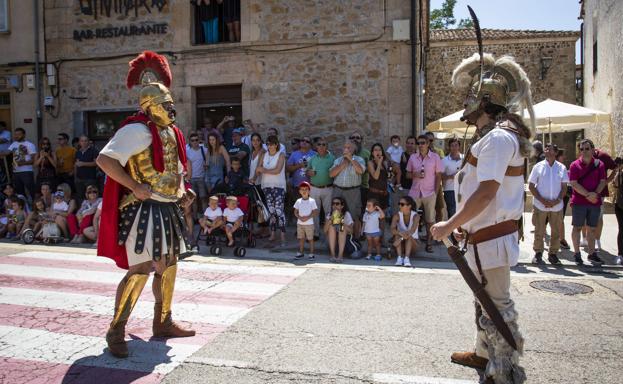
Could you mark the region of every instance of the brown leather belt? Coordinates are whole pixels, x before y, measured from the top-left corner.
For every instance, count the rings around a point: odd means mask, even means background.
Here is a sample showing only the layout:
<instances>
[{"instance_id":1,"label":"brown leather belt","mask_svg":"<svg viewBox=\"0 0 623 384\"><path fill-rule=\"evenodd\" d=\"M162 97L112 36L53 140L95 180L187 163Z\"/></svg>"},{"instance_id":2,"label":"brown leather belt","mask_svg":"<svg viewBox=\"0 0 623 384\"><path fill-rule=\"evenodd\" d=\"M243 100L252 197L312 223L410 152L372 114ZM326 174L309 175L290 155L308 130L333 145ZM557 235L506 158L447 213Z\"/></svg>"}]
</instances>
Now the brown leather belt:
<instances>
[{"instance_id":1,"label":"brown leather belt","mask_svg":"<svg viewBox=\"0 0 623 384\"><path fill-rule=\"evenodd\" d=\"M321 189L333 187L333 184L321 185L323 186L313 185L312 183L312 187Z\"/></svg>"},{"instance_id":2,"label":"brown leather belt","mask_svg":"<svg viewBox=\"0 0 623 384\"><path fill-rule=\"evenodd\" d=\"M508 166L505 173L505 176L522 176L524 173L524 166L522 165L520 166ZM473 166L476 167L478 163L478 159L475 157L470 153L468 156L466 161Z\"/></svg>"},{"instance_id":3,"label":"brown leather belt","mask_svg":"<svg viewBox=\"0 0 623 384\"><path fill-rule=\"evenodd\" d=\"M507 220L481 229L475 232L470 234L467 238L467 242L473 245L477 244L498 238L519 231L518 220Z\"/></svg>"},{"instance_id":4,"label":"brown leather belt","mask_svg":"<svg viewBox=\"0 0 623 384\"><path fill-rule=\"evenodd\" d=\"M344 187L339 186L334 184L334 187L338 188L342 190L350 190L360 188L361 186Z\"/></svg>"}]
</instances>

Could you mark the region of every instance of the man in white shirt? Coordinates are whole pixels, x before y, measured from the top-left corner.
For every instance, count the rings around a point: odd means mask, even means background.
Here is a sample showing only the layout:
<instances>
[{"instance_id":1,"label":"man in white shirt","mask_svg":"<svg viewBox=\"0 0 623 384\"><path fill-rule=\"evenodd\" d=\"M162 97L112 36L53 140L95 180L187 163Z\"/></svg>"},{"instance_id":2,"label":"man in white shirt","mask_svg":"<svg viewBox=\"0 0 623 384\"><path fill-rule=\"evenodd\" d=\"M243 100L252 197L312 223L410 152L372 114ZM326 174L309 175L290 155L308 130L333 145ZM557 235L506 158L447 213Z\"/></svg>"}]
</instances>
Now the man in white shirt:
<instances>
[{"instance_id":1,"label":"man in white shirt","mask_svg":"<svg viewBox=\"0 0 623 384\"><path fill-rule=\"evenodd\" d=\"M25 196L28 195L28 198L31 203L35 196L35 187L33 165L36 148L34 144L26 140L25 130L19 127L14 130L14 141L7 149L13 153L13 178L16 192Z\"/></svg>"},{"instance_id":2,"label":"man in white shirt","mask_svg":"<svg viewBox=\"0 0 623 384\"><path fill-rule=\"evenodd\" d=\"M533 203L533 223L535 227L533 249L535 253L532 263L537 264L543 264L544 237L548 220L551 230L551 236L548 254L548 261L554 265L560 265L561 263L557 256L560 246L560 230L563 217L562 213L563 205L563 200L566 194L566 186L569 181L567 170L563 164L555 160L558 150L557 145L549 143L545 147L545 159L534 165L529 178L529 188L534 198Z\"/></svg>"},{"instance_id":3,"label":"man in white shirt","mask_svg":"<svg viewBox=\"0 0 623 384\"><path fill-rule=\"evenodd\" d=\"M442 159L442 166L443 170L442 174L443 190L444 200L446 204L448 218L452 217L456 211L456 202L454 194L454 178L456 174L460 169L463 161L463 156L460 152L460 141L455 137L451 137L448 142L450 153Z\"/></svg>"},{"instance_id":4,"label":"man in white shirt","mask_svg":"<svg viewBox=\"0 0 623 384\"><path fill-rule=\"evenodd\" d=\"M530 139L534 134L534 118L529 80L524 70L510 57L506 56L496 59L490 54L476 53L456 66L452 76L453 87L465 94L463 120L476 127L476 142L469 148L465 165L456 177L455 192L458 211L448 220L432 225L431 234L437 240L446 240L453 231L458 240L465 240L465 257L469 269L462 269L462 273L471 274L481 283L469 285L476 295L476 342L473 350L452 353L451 362L476 369L483 373L483 383L525 383L526 376L519 360L523 352L524 339L517 323L518 313L511 295L510 268L518 263L520 222L523 212L524 179L525 165L531 149ZM527 127L520 116L509 111L520 110L523 105L528 105L532 129ZM495 307L483 310L485 294ZM511 99L508 92L515 92L518 96ZM501 317L491 316L496 310ZM460 262L456 265L463 268Z\"/></svg>"}]
</instances>

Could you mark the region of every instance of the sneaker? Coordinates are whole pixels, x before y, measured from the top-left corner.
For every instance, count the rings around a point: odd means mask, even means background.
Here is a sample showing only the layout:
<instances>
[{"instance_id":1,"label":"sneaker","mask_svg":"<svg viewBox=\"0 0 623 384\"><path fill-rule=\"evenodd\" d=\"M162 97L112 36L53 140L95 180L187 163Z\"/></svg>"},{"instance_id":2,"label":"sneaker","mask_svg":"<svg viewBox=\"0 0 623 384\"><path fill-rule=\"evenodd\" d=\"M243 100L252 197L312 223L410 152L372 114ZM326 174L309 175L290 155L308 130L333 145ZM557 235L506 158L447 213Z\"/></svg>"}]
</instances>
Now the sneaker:
<instances>
[{"instance_id":1,"label":"sneaker","mask_svg":"<svg viewBox=\"0 0 623 384\"><path fill-rule=\"evenodd\" d=\"M603 263L603 261L598 257L596 252L595 252L588 256L588 261L589 261L594 265L596 265L601 266Z\"/></svg>"},{"instance_id":2,"label":"sneaker","mask_svg":"<svg viewBox=\"0 0 623 384\"><path fill-rule=\"evenodd\" d=\"M548 253L548 260L550 264L555 265L559 265L563 264L561 262L555 253Z\"/></svg>"},{"instance_id":3,"label":"sneaker","mask_svg":"<svg viewBox=\"0 0 623 384\"><path fill-rule=\"evenodd\" d=\"M379 254L377 254L374 258L375 261L377 262L381 262L382 260L382 256Z\"/></svg>"},{"instance_id":4,"label":"sneaker","mask_svg":"<svg viewBox=\"0 0 623 384\"><path fill-rule=\"evenodd\" d=\"M364 258L367 260L371 260L372 259L372 255L370 254L369 254Z\"/></svg>"},{"instance_id":5,"label":"sneaker","mask_svg":"<svg viewBox=\"0 0 623 384\"><path fill-rule=\"evenodd\" d=\"M532 260L532 264L536 264L540 265L544 264L542 257L542 252L536 252L535 255Z\"/></svg>"},{"instance_id":6,"label":"sneaker","mask_svg":"<svg viewBox=\"0 0 623 384\"><path fill-rule=\"evenodd\" d=\"M410 267L412 266L410 262L410 258L409 257L405 257L404 260L404 266L406 267Z\"/></svg>"},{"instance_id":7,"label":"sneaker","mask_svg":"<svg viewBox=\"0 0 623 384\"><path fill-rule=\"evenodd\" d=\"M580 242L580 247L587 247L587 240L584 238L582 238Z\"/></svg>"},{"instance_id":8,"label":"sneaker","mask_svg":"<svg viewBox=\"0 0 623 384\"><path fill-rule=\"evenodd\" d=\"M560 243L560 248L563 249L567 250L571 248L570 247L566 240L561 240Z\"/></svg>"},{"instance_id":9,"label":"sneaker","mask_svg":"<svg viewBox=\"0 0 623 384\"><path fill-rule=\"evenodd\" d=\"M574 258L574 262L575 260L576 265L581 266L584 264L580 253L578 252L579 253L575 253Z\"/></svg>"},{"instance_id":10,"label":"sneaker","mask_svg":"<svg viewBox=\"0 0 623 384\"><path fill-rule=\"evenodd\" d=\"M404 191L404 187L403 189L402 185L399 185L398 190L400 191Z\"/></svg>"},{"instance_id":11,"label":"sneaker","mask_svg":"<svg viewBox=\"0 0 623 384\"><path fill-rule=\"evenodd\" d=\"M623 257L621 256L615 256L614 261L614 265L623 265Z\"/></svg>"},{"instance_id":12,"label":"sneaker","mask_svg":"<svg viewBox=\"0 0 623 384\"><path fill-rule=\"evenodd\" d=\"M308 257L309 260L311 260L315 259L315 255L313 254L309 254Z\"/></svg>"},{"instance_id":13,"label":"sneaker","mask_svg":"<svg viewBox=\"0 0 623 384\"><path fill-rule=\"evenodd\" d=\"M403 257L398 255L397 260L395 264L397 266L402 266L403 264Z\"/></svg>"},{"instance_id":14,"label":"sneaker","mask_svg":"<svg viewBox=\"0 0 623 384\"><path fill-rule=\"evenodd\" d=\"M601 250L601 243L599 239L596 239L595 242L595 251L598 252Z\"/></svg>"},{"instance_id":15,"label":"sneaker","mask_svg":"<svg viewBox=\"0 0 623 384\"><path fill-rule=\"evenodd\" d=\"M299 260L303 258L304 256L304 254L300 252L296 252L298 253L296 254L295 259Z\"/></svg>"}]
</instances>

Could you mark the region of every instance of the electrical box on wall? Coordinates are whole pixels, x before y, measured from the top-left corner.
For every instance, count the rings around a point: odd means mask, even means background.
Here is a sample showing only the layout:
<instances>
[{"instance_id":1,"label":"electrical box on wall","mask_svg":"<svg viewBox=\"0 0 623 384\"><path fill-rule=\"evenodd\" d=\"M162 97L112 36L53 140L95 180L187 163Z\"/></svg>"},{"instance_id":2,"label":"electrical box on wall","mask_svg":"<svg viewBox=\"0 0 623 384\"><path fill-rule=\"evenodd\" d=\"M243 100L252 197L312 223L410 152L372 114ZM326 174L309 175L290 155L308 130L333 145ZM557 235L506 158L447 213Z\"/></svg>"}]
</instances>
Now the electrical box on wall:
<instances>
[{"instance_id":1,"label":"electrical box on wall","mask_svg":"<svg viewBox=\"0 0 623 384\"><path fill-rule=\"evenodd\" d=\"M27 88L32 89L36 88L35 87L35 75L33 74L26 74L26 84Z\"/></svg>"},{"instance_id":2,"label":"electrical box on wall","mask_svg":"<svg viewBox=\"0 0 623 384\"><path fill-rule=\"evenodd\" d=\"M52 96L45 96L44 101L44 106L46 107L50 107L54 106L54 97Z\"/></svg>"},{"instance_id":3,"label":"electrical box on wall","mask_svg":"<svg viewBox=\"0 0 623 384\"><path fill-rule=\"evenodd\" d=\"M55 86L56 84L56 67L52 64L47 64L46 67L47 78L47 82L48 86Z\"/></svg>"},{"instance_id":4,"label":"electrical box on wall","mask_svg":"<svg viewBox=\"0 0 623 384\"><path fill-rule=\"evenodd\" d=\"M404 19L402 20L393 20L393 41L401 41L410 40L410 19Z\"/></svg>"}]
</instances>

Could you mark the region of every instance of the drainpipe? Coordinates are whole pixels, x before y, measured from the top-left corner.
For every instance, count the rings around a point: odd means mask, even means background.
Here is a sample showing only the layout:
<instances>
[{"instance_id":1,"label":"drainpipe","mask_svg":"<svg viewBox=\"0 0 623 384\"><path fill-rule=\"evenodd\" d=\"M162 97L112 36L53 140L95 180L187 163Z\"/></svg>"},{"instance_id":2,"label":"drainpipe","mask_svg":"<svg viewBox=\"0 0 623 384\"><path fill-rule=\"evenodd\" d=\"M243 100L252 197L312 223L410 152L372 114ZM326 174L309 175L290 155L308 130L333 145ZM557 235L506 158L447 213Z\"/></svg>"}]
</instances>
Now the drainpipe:
<instances>
[{"instance_id":1,"label":"drainpipe","mask_svg":"<svg viewBox=\"0 0 623 384\"><path fill-rule=\"evenodd\" d=\"M39 0L33 0L34 12L34 34L35 42L34 40L35 68L35 82L37 94L36 111L37 136L36 141L37 143L42 136L42 88L41 84L40 61L40 51L39 16Z\"/></svg>"},{"instance_id":2,"label":"drainpipe","mask_svg":"<svg viewBox=\"0 0 623 384\"><path fill-rule=\"evenodd\" d=\"M417 115L416 111L418 108L417 96L419 92L419 83L417 67L417 50L418 32L417 23L418 25L417 15L416 0L411 0L411 20L410 25L411 59L411 126L411 135L416 135L417 129L416 118L417 120Z\"/></svg>"}]
</instances>

